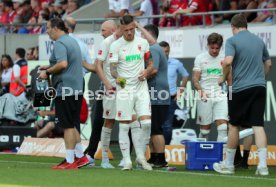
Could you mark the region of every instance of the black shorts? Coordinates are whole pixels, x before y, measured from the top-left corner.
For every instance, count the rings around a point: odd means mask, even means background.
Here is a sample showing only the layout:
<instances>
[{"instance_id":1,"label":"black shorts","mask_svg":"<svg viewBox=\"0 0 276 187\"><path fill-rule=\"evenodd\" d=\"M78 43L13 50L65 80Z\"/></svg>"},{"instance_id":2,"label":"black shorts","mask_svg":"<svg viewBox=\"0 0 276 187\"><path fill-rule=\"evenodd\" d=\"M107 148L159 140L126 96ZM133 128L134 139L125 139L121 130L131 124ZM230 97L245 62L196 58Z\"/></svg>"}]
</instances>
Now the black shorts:
<instances>
[{"instance_id":1,"label":"black shorts","mask_svg":"<svg viewBox=\"0 0 276 187\"><path fill-rule=\"evenodd\" d=\"M166 119L168 111L169 105L151 105L152 114L151 115L151 135L163 135L163 133L162 126Z\"/></svg>"},{"instance_id":2,"label":"black shorts","mask_svg":"<svg viewBox=\"0 0 276 187\"><path fill-rule=\"evenodd\" d=\"M55 100L56 117L58 121L58 122L64 129L71 128L76 128L80 133L80 115L82 100L83 95L80 95L76 96L66 96L63 100L62 97L56 97Z\"/></svg>"},{"instance_id":3,"label":"black shorts","mask_svg":"<svg viewBox=\"0 0 276 187\"><path fill-rule=\"evenodd\" d=\"M236 93L232 93L232 100L230 97L228 101L229 113L229 119L230 117L229 123L232 125L237 126L241 126L246 128L254 126L264 126L264 115L266 99L266 88L261 86L257 86L259 87L253 87Z\"/></svg>"}]
</instances>

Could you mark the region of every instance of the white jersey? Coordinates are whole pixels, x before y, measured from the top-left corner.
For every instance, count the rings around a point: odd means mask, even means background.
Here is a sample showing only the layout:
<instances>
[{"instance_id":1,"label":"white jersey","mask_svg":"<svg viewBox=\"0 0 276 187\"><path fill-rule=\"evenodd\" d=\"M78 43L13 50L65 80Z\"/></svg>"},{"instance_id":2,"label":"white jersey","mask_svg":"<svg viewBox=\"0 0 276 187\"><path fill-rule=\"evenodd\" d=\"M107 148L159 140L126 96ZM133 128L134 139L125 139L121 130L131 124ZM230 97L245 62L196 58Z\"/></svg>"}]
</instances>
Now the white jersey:
<instances>
[{"instance_id":1,"label":"white jersey","mask_svg":"<svg viewBox=\"0 0 276 187\"><path fill-rule=\"evenodd\" d=\"M110 83L114 86L116 86L116 82L114 78L112 76L110 71L109 54L109 50L111 45L116 39L114 35L112 33L112 35L104 39L100 46L100 47L97 54L97 59L103 62L103 69L105 76Z\"/></svg>"},{"instance_id":2,"label":"white jersey","mask_svg":"<svg viewBox=\"0 0 276 187\"><path fill-rule=\"evenodd\" d=\"M194 64L193 71L197 71L201 72L200 87L201 85L202 90L206 93L208 97L213 97L217 95L217 94L221 92L221 88L218 84L218 80L221 75L223 74L222 63L224 59L224 55L220 54L216 57L212 57L209 53L210 52L204 52L196 57Z\"/></svg>"},{"instance_id":3,"label":"white jersey","mask_svg":"<svg viewBox=\"0 0 276 187\"><path fill-rule=\"evenodd\" d=\"M140 72L142 72L145 68L144 55L149 52L149 45L147 41L141 37L135 36L133 41L130 42L125 40L124 37L122 37L116 41L111 44L110 51L110 63L118 63L117 70L119 77L125 78L126 80L126 88L130 88L137 87L142 84L147 84L147 82L145 81L141 81L138 79Z\"/></svg>"},{"instance_id":4,"label":"white jersey","mask_svg":"<svg viewBox=\"0 0 276 187\"><path fill-rule=\"evenodd\" d=\"M133 11L132 4L132 0L109 0L109 10L113 10L113 11L118 13L119 12L122 10L128 10L129 13L132 13Z\"/></svg>"}]
</instances>

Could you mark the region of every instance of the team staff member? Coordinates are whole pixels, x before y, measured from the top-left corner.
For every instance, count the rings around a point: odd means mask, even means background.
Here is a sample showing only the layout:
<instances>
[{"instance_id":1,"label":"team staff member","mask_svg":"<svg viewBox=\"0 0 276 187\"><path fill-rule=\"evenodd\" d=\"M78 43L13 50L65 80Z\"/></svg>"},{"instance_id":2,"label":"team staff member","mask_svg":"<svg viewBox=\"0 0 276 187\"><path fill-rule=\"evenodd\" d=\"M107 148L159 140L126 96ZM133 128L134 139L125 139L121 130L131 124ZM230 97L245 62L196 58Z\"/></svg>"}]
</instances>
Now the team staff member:
<instances>
[{"instance_id":1,"label":"team staff member","mask_svg":"<svg viewBox=\"0 0 276 187\"><path fill-rule=\"evenodd\" d=\"M165 144L168 145L170 144L172 137L172 133L174 118L174 114L175 110L179 108L177 105L177 100L185 90L189 75L189 74L183 65L183 63L178 60L179 59L169 58L170 48L170 44L164 41L163 41L158 44L162 47L162 48L168 60L168 80L170 91L170 103L167 116L166 115L166 120L162 126L165 140ZM181 80L181 84L179 88L177 87L178 77L179 75L182 79Z\"/></svg>"},{"instance_id":2,"label":"team staff member","mask_svg":"<svg viewBox=\"0 0 276 187\"><path fill-rule=\"evenodd\" d=\"M52 75L52 84L56 91L57 96L54 101L56 105L56 119L64 129L64 138L66 150L66 159L58 165L53 167L52 169L76 169L81 166L88 164L88 159L84 156L79 158L77 153L75 153L75 146L81 142L79 131L75 128L80 124L80 113L83 94L82 92L83 88L82 64L82 58L80 48L76 40L71 37L67 34L68 30L65 26L64 21L59 18L54 18L47 22L47 33L51 39L55 41L52 53L50 59L50 67L41 67L41 72L39 77L43 79L47 79L49 75Z\"/></svg>"},{"instance_id":3,"label":"team staff member","mask_svg":"<svg viewBox=\"0 0 276 187\"><path fill-rule=\"evenodd\" d=\"M266 83L265 76L269 73L272 64L265 44L257 35L250 33L247 29L247 19L242 15L237 13L231 20L231 26L234 36L228 39L226 43L224 64L223 71L223 75L219 81L219 85L223 83L229 74L232 66L232 75L233 79L232 92L232 99L228 101L229 105L229 118L230 116L226 156L226 160L220 163L213 163L214 170L223 174L234 174L234 159L239 139L239 127L252 127L254 131L256 144L258 148L258 152L259 162L257 167L256 174L263 175L269 175L266 159L267 155L267 139L264 127L264 115L266 99Z\"/></svg>"},{"instance_id":4,"label":"team staff member","mask_svg":"<svg viewBox=\"0 0 276 187\"><path fill-rule=\"evenodd\" d=\"M168 70L167 59L162 49L157 42L150 46L150 52L151 52L154 64L154 69L153 74L150 75L150 79L148 81L148 85L150 90L154 90L154 94L151 95L152 120L151 133L150 149L151 153L151 157L148 162L155 167L166 167L168 164L165 159L165 141L163 133L162 126L166 119L167 114L170 103L168 76L167 78ZM144 27L153 38L157 40L159 33L158 27L151 24ZM165 94L159 94L161 93L167 93Z\"/></svg>"}]
</instances>

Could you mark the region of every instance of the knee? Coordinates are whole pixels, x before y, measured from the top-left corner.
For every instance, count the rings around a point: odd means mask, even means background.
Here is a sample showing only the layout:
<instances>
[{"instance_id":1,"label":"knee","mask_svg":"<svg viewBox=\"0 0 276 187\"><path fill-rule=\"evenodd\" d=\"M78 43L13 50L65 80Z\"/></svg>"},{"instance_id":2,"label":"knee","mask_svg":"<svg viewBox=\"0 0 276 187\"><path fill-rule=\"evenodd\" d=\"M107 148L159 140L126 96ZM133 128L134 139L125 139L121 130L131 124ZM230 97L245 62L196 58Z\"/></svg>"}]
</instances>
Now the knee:
<instances>
[{"instance_id":1,"label":"knee","mask_svg":"<svg viewBox=\"0 0 276 187\"><path fill-rule=\"evenodd\" d=\"M218 131L227 131L227 124L225 123L218 125L217 128Z\"/></svg>"},{"instance_id":2,"label":"knee","mask_svg":"<svg viewBox=\"0 0 276 187\"><path fill-rule=\"evenodd\" d=\"M200 129L200 133L204 136L209 135L210 131L210 129Z\"/></svg>"},{"instance_id":3,"label":"knee","mask_svg":"<svg viewBox=\"0 0 276 187\"><path fill-rule=\"evenodd\" d=\"M142 120L140 121L141 125L141 128L144 129L150 129L151 127L151 120L149 119L144 119L146 120Z\"/></svg>"}]
</instances>

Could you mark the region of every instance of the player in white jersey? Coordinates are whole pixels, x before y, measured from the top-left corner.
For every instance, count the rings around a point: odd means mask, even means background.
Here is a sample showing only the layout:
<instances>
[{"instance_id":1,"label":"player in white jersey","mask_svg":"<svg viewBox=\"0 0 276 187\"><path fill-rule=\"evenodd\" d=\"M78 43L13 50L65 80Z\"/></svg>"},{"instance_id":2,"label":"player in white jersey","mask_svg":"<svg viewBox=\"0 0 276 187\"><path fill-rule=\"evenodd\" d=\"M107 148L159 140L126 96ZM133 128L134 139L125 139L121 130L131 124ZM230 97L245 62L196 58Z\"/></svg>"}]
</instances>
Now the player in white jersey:
<instances>
[{"instance_id":1,"label":"player in white jersey","mask_svg":"<svg viewBox=\"0 0 276 187\"><path fill-rule=\"evenodd\" d=\"M201 54L197 56L194 63L193 74L193 83L196 90L198 91L200 99L198 99L197 104L197 123L200 124L200 132L199 137L208 139L211 127L211 123L216 122L218 132L217 141L223 141L223 138L227 136L228 107L227 100L227 95L218 84L218 80L223 73L222 70L222 63L224 59L224 56L219 54L223 41L222 36L216 33L213 33L208 36L207 40L208 44L208 51Z\"/></svg>"},{"instance_id":2,"label":"player in white jersey","mask_svg":"<svg viewBox=\"0 0 276 187\"><path fill-rule=\"evenodd\" d=\"M137 160L136 160L145 170L152 170L152 167L146 161L144 153L144 144L143 128L150 126L151 121L150 100L149 92L146 80L153 70L153 62L149 50L149 44L145 39L135 36L135 28L136 26L132 16L126 15L120 19L121 26L121 30L124 36L111 44L109 56L110 58L110 68L112 76L119 82L119 80L127 80L125 85L120 84L116 87L116 109L117 111L116 118L119 122L119 139L120 147L125 163L123 170L130 170L132 167L129 148L129 139L128 132L130 127L131 130L133 143L136 152ZM133 123L132 114L134 110L141 124ZM147 67L145 70L145 64Z\"/></svg>"},{"instance_id":3,"label":"player in white jersey","mask_svg":"<svg viewBox=\"0 0 276 187\"><path fill-rule=\"evenodd\" d=\"M111 133L113 127L115 122L116 108L116 103L115 96L114 92L116 88L116 83L115 79L111 76L110 70L109 59L109 50L110 46L117 38L121 37L120 29L118 27L115 32L111 35L104 39L99 48L96 60L96 70L99 77L100 78L104 85L104 93L105 93L103 97L103 118L105 119L104 124L102 128L101 134L102 154L102 160L101 167L104 168L115 168L109 163L108 152L110 143ZM115 24L112 20L112 24L114 24L114 29L116 26Z\"/></svg>"}]
</instances>

